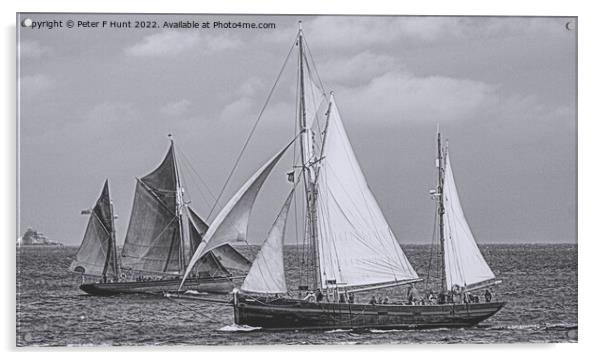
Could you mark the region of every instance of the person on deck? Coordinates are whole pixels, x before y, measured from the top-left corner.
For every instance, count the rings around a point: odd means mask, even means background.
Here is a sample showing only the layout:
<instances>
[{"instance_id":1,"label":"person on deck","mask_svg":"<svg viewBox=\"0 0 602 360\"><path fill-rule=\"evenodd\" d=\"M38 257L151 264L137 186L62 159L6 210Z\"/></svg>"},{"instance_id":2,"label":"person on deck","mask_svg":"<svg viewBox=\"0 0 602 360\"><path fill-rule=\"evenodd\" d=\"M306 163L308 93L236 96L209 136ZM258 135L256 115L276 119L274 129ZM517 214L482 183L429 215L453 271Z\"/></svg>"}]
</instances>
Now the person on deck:
<instances>
[{"instance_id":1,"label":"person on deck","mask_svg":"<svg viewBox=\"0 0 602 360\"><path fill-rule=\"evenodd\" d=\"M376 305L377 303L377 301L376 296L373 295L370 300L369 303L371 305Z\"/></svg>"},{"instance_id":2,"label":"person on deck","mask_svg":"<svg viewBox=\"0 0 602 360\"><path fill-rule=\"evenodd\" d=\"M420 297L418 290L415 288L414 284L410 284L410 287L408 288L407 295L407 300L409 304L413 305L417 302L419 301Z\"/></svg>"},{"instance_id":3,"label":"person on deck","mask_svg":"<svg viewBox=\"0 0 602 360\"><path fill-rule=\"evenodd\" d=\"M315 295L316 301L317 302L321 302L323 300L324 296L320 289L316 289Z\"/></svg>"},{"instance_id":4,"label":"person on deck","mask_svg":"<svg viewBox=\"0 0 602 360\"><path fill-rule=\"evenodd\" d=\"M428 303L432 305L437 303L437 300L435 295L432 289L429 293L428 298Z\"/></svg>"},{"instance_id":5,"label":"person on deck","mask_svg":"<svg viewBox=\"0 0 602 360\"><path fill-rule=\"evenodd\" d=\"M348 296L348 302L351 304L355 303L354 302L354 293L350 293Z\"/></svg>"},{"instance_id":6,"label":"person on deck","mask_svg":"<svg viewBox=\"0 0 602 360\"><path fill-rule=\"evenodd\" d=\"M492 298L492 294L490 290L491 289L486 289L484 294L485 300L487 303L491 302Z\"/></svg>"},{"instance_id":7,"label":"person on deck","mask_svg":"<svg viewBox=\"0 0 602 360\"><path fill-rule=\"evenodd\" d=\"M389 304L390 300L388 296L387 295L384 299L383 304Z\"/></svg>"}]
</instances>

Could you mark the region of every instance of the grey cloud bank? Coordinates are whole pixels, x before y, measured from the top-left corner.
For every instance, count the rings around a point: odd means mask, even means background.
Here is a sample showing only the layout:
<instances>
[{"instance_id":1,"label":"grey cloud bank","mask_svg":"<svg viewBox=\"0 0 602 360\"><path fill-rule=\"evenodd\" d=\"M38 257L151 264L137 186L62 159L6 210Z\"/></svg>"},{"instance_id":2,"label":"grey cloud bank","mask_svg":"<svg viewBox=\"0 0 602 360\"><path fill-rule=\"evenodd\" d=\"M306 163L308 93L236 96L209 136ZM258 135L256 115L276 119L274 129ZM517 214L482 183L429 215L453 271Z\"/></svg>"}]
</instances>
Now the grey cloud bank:
<instances>
[{"instance_id":1,"label":"grey cloud bank","mask_svg":"<svg viewBox=\"0 0 602 360\"><path fill-rule=\"evenodd\" d=\"M427 195L435 180L433 161L435 126L440 123L450 142L455 176L468 220L479 242L576 242L576 32L565 29L568 18L327 17L267 16L186 16L181 17L205 19L226 18L247 21L274 21L276 30L254 31L221 30L217 31L152 30L124 31L78 30L33 31L28 29L20 30L21 66L20 170L21 174L20 233L32 225L54 240L77 245L84 231L85 219L77 214L94 201L105 178L110 178L112 195L119 217L117 239L123 242L133 196L134 181L157 165L167 148L167 133L172 133L190 164L182 165L188 194L203 216L207 216L213 200L190 167L200 174L215 195L224 181L293 41L298 19L302 18L309 46L327 90L334 90L351 140L368 181L394 232L402 243L428 243L431 239L434 206ZM293 135L295 68L293 60L287 67L254 138L221 203L268 157ZM283 162L266 185L282 189L281 196L260 195L250 231L251 242L260 242L286 189L285 172L290 163ZM101 15L76 15L69 18L103 19ZM176 16L153 16L162 21Z\"/></svg>"}]
</instances>

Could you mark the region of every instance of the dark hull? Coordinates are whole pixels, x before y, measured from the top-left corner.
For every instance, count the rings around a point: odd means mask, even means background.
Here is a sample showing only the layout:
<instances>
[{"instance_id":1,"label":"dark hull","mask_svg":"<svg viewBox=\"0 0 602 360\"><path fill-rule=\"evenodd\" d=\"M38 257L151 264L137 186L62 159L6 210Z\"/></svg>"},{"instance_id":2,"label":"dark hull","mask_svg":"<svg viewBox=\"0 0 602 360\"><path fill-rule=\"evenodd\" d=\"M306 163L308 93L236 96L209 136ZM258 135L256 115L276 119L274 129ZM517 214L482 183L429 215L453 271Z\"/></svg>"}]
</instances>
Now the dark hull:
<instances>
[{"instance_id":1,"label":"dark hull","mask_svg":"<svg viewBox=\"0 0 602 360\"><path fill-rule=\"evenodd\" d=\"M102 283L85 283L80 286L80 289L89 294L94 295L110 295L134 293L153 294L159 294L170 291L174 292L178 291L180 284L180 280L174 279L169 280L137 281L124 282ZM191 279L187 279L182 287L181 291L192 290L203 292L221 294L227 294L231 292L234 287L234 283L228 278L224 278Z\"/></svg>"},{"instance_id":2,"label":"dark hull","mask_svg":"<svg viewBox=\"0 0 602 360\"><path fill-rule=\"evenodd\" d=\"M400 305L396 304L384 305L325 303L309 303L301 300L287 299L279 299L268 303L260 300L238 296L235 300L234 307L235 324L246 325L268 329L349 329L367 328L376 329L407 329L448 327L446 328L470 327L490 317L496 313L504 306L505 302L462 304L424 305Z\"/></svg>"}]
</instances>

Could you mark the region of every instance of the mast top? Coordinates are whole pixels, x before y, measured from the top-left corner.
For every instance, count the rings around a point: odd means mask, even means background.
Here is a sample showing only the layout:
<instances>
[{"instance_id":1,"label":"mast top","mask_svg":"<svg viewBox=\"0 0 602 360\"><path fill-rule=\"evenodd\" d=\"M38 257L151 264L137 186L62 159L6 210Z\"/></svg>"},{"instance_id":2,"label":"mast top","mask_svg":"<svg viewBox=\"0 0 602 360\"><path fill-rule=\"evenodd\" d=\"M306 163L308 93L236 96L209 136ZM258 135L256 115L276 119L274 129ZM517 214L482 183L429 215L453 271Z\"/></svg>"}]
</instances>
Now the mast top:
<instances>
[{"instance_id":1,"label":"mast top","mask_svg":"<svg viewBox=\"0 0 602 360\"><path fill-rule=\"evenodd\" d=\"M300 19L298 22L299 31L302 31L302 22Z\"/></svg>"}]
</instances>

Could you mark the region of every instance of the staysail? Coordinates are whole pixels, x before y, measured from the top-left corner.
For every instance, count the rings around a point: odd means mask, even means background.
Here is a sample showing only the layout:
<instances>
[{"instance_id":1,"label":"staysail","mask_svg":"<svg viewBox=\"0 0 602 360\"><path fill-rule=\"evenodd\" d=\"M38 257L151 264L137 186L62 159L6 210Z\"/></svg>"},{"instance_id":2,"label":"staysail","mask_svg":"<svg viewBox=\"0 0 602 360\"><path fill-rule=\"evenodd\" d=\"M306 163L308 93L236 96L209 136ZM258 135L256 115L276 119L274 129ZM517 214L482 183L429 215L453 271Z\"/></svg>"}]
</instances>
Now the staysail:
<instances>
[{"instance_id":1,"label":"staysail","mask_svg":"<svg viewBox=\"0 0 602 360\"><path fill-rule=\"evenodd\" d=\"M174 147L172 143L163 161L154 171L137 181L134 200L130 220L122 253L122 263L124 268L142 271L163 272L179 272L182 267L180 256L181 237L177 205L177 179Z\"/></svg>"},{"instance_id":2,"label":"staysail","mask_svg":"<svg viewBox=\"0 0 602 360\"><path fill-rule=\"evenodd\" d=\"M201 243L204 235L207 231L209 226L206 223L190 206L186 206L188 216L188 220L190 237L190 258Z\"/></svg>"},{"instance_id":3,"label":"staysail","mask_svg":"<svg viewBox=\"0 0 602 360\"><path fill-rule=\"evenodd\" d=\"M211 224L204 237L204 241L201 245L195 252L189 263L183 278L182 284L187 277L197 261L202 258L204 254L225 244L246 240L249 217L258 193L269 174L285 152L293 142L291 142L261 167L238 191L221 210Z\"/></svg>"},{"instance_id":4,"label":"staysail","mask_svg":"<svg viewBox=\"0 0 602 360\"><path fill-rule=\"evenodd\" d=\"M287 217L295 189L292 189L270 230L251 268L242 285L241 290L249 292L274 294L285 293L287 292L285 277L283 243Z\"/></svg>"},{"instance_id":5,"label":"staysail","mask_svg":"<svg viewBox=\"0 0 602 360\"><path fill-rule=\"evenodd\" d=\"M455 183L450 161L449 152L446 157L443 191L445 212L443 216L445 267L447 289L451 290L454 285L465 287L475 284L494 279L495 277L482 255L477 245L463 212Z\"/></svg>"},{"instance_id":6,"label":"staysail","mask_svg":"<svg viewBox=\"0 0 602 360\"><path fill-rule=\"evenodd\" d=\"M252 263L229 244L225 244L211 251L217 261L218 261L226 268L245 272L249 271ZM191 244L191 257L201 243L203 235L207 232L208 226L196 212L194 212L191 207L187 207L188 211L189 225L189 229Z\"/></svg>"},{"instance_id":7,"label":"staysail","mask_svg":"<svg viewBox=\"0 0 602 360\"><path fill-rule=\"evenodd\" d=\"M403 252L367 184L349 141L333 97L331 97L330 110L324 147L322 152L323 158L319 171L317 204L318 218L318 245L321 281L324 287L335 282L340 287L359 286L403 281L419 278Z\"/></svg>"},{"instance_id":8,"label":"staysail","mask_svg":"<svg viewBox=\"0 0 602 360\"><path fill-rule=\"evenodd\" d=\"M95 205L91 210L87 226L82 243L73 261L70 266L70 270L76 272L88 275L103 276L116 276L117 269L114 249L112 248L115 244L112 238L113 228L113 223L108 181L106 179L102 192Z\"/></svg>"}]
</instances>

